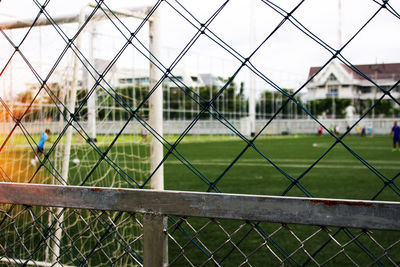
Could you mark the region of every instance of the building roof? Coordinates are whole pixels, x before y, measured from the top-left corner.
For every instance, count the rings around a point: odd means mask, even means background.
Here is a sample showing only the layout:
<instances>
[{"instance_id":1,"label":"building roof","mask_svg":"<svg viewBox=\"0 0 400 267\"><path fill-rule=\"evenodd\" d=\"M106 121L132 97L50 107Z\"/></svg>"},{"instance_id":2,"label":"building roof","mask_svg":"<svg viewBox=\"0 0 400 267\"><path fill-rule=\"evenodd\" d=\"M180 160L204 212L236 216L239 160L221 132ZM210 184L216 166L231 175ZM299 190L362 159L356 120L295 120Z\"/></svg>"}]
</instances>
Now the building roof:
<instances>
[{"instance_id":1,"label":"building roof","mask_svg":"<svg viewBox=\"0 0 400 267\"><path fill-rule=\"evenodd\" d=\"M374 64L358 65L354 65L358 70L372 79L387 79L396 80L396 81L400 79L400 63L392 63L386 64ZM352 75L354 79L358 79L360 80L364 78L345 65L341 63L341 65L348 73ZM311 67L309 71L309 77L315 74L322 67Z\"/></svg>"}]
</instances>

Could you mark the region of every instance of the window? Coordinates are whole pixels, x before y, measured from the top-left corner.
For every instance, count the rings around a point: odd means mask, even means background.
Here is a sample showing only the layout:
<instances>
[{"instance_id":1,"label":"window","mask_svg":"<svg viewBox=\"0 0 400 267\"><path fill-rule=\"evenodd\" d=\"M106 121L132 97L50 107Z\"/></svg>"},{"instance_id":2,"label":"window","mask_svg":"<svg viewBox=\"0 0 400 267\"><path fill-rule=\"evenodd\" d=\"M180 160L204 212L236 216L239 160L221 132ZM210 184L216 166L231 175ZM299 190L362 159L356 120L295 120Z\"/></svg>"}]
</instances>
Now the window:
<instances>
[{"instance_id":1,"label":"window","mask_svg":"<svg viewBox=\"0 0 400 267\"><path fill-rule=\"evenodd\" d=\"M149 83L149 77L138 77L140 78L135 78L135 82L138 83Z\"/></svg>"},{"instance_id":2,"label":"window","mask_svg":"<svg viewBox=\"0 0 400 267\"><path fill-rule=\"evenodd\" d=\"M120 84L131 84L133 81L133 79L131 78L122 78L118 80Z\"/></svg>"},{"instance_id":3,"label":"window","mask_svg":"<svg viewBox=\"0 0 400 267\"><path fill-rule=\"evenodd\" d=\"M336 87L328 87L328 92L331 93L338 93L338 88Z\"/></svg>"},{"instance_id":4,"label":"window","mask_svg":"<svg viewBox=\"0 0 400 267\"><path fill-rule=\"evenodd\" d=\"M337 79L335 75L331 73L329 77L328 76L328 81L337 81Z\"/></svg>"},{"instance_id":5,"label":"window","mask_svg":"<svg viewBox=\"0 0 400 267\"><path fill-rule=\"evenodd\" d=\"M197 82L198 81L198 77L194 76L191 76L191 78L193 82Z\"/></svg>"},{"instance_id":6,"label":"window","mask_svg":"<svg viewBox=\"0 0 400 267\"><path fill-rule=\"evenodd\" d=\"M338 95L338 88L335 86L329 86L328 89L328 93L327 91L326 97L337 97Z\"/></svg>"},{"instance_id":7,"label":"window","mask_svg":"<svg viewBox=\"0 0 400 267\"><path fill-rule=\"evenodd\" d=\"M370 87L361 87L360 89L361 93L365 94L370 93L372 92L372 88Z\"/></svg>"}]
</instances>

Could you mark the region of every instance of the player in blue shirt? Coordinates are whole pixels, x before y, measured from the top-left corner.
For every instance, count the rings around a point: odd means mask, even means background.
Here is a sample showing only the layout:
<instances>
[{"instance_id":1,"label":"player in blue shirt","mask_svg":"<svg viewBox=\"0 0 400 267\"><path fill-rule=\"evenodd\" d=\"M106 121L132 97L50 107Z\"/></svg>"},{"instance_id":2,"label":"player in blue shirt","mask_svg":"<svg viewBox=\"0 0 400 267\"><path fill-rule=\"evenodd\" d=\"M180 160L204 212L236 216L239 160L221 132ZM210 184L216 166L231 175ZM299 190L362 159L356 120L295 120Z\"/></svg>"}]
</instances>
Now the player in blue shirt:
<instances>
[{"instance_id":1,"label":"player in blue shirt","mask_svg":"<svg viewBox=\"0 0 400 267\"><path fill-rule=\"evenodd\" d=\"M50 132L51 133L49 129L46 129L44 133L42 134L40 139L38 143L37 144L36 155L35 153L31 161L32 166L33 165L37 165L36 164L38 160L38 156L39 158L44 152L44 146L46 142L46 141L50 141L49 136Z\"/></svg>"},{"instance_id":2,"label":"player in blue shirt","mask_svg":"<svg viewBox=\"0 0 400 267\"><path fill-rule=\"evenodd\" d=\"M394 121L394 124L391 130L390 135L393 139L393 147L392 151L395 151L396 149L396 144L397 142L399 148L400 146L400 128L397 124L397 121Z\"/></svg>"}]
</instances>

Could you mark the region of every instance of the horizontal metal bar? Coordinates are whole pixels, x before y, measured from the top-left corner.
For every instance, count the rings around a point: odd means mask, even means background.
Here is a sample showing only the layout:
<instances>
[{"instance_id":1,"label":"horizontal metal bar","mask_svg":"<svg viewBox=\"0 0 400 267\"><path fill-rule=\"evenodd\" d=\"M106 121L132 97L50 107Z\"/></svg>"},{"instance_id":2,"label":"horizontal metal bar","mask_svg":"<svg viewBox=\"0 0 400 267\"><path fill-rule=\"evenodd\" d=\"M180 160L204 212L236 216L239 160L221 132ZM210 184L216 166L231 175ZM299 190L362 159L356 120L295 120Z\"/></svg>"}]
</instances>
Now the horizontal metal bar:
<instances>
[{"instance_id":1,"label":"horizontal metal bar","mask_svg":"<svg viewBox=\"0 0 400 267\"><path fill-rule=\"evenodd\" d=\"M13 29L17 29L22 28L31 27L34 20L33 18L28 18L30 19L20 19L0 22L0 28L4 30ZM67 15L59 16L53 19L56 24L64 24L77 22L78 20L79 15L73 14L75 15ZM51 25L52 23L46 17L42 16L43 17L38 18L35 24L35 26L42 26Z\"/></svg>"},{"instance_id":2,"label":"horizontal metal bar","mask_svg":"<svg viewBox=\"0 0 400 267\"><path fill-rule=\"evenodd\" d=\"M77 23L79 19L79 14L71 14L67 15L61 15L53 17L53 21L50 21L44 16L39 17L36 22L34 26L44 26L51 25L54 23L59 24ZM4 30L24 28L31 27L34 20L32 17L27 19L20 19L5 21L0 22L0 28ZM121 11L117 10L111 11L119 17L132 17L140 19L144 19L146 17L146 13L151 8L146 6L147 7L142 7L129 9ZM97 12L92 18L92 20L108 19L106 15L101 12ZM105 12L110 13L109 9L105 9ZM95 5L88 5L94 9ZM86 14L86 19L88 16ZM151 21L151 18L148 20Z\"/></svg>"},{"instance_id":3,"label":"horizontal metal bar","mask_svg":"<svg viewBox=\"0 0 400 267\"><path fill-rule=\"evenodd\" d=\"M346 227L368 229L400 230L400 202L367 201L289 197L250 195L206 193L175 191L165 191L91 187L47 185L12 183L0 183L0 203L73 208L84 209L109 210L156 214L163 215L171 215L259 221L328 226Z\"/></svg>"},{"instance_id":4,"label":"horizontal metal bar","mask_svg":"<svg viewBox=\"0 0 400 267\"><path fill-rule=\"evenodd\" d=\"M17 258L7 257L8 258L4 257L0 259L0 262L5 262L11 265L20 265L24 264L24 266L38 266L49 267L58 266L57 263L46 262L44 261L29 260ZM73 266L63 264L62 266L65 267L71 267Z\"/></svg>"}]
</instances>

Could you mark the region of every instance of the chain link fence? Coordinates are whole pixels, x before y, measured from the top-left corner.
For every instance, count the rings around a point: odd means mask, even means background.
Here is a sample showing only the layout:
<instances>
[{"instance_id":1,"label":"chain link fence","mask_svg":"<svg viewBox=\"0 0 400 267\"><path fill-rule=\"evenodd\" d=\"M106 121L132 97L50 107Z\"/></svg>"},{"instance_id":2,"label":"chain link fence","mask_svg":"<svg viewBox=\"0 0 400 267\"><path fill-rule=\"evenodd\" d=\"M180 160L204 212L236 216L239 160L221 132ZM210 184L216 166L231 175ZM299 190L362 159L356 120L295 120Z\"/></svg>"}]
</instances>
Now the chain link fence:
<instances>
[{"instance_id":1,"label":"chain link fence","mask_svg":"<svg viewBox=\"0 0 400 267\"><path fill-rule=\"evenodd\" d=\"M0 265L76 266L143 265L199 266L328 265L399 265L398 203L339 200L321 200L314 197L350 198L399 201L397 154L386 154L375 149L376 159L363 152L375 142L384 145L379 136L367 144L349 136L359 132L360 124L373 124L381 135L393 120L366 119L384 102L398 106L399 77L383 81L360 70L346 50L382 16L399 23L399 5L392 1L367 1L371 13L357 20L357 28L346 31L346 40L336 48L302 21L302 12L314 3L309 0L289 4L281 1L256 1L259 11L271 16L271 22L263 29L248 29L262 33L262 38L254 38L249 50L241 49L227 33L241 32L240 27L226 26L244 16L225 15L239 3L232 0L208 2L200 13L185 1L158 0L148 7L120 8L107 1L95 1L70 15L63 14L65 4L34 0L26 2L31 19L19 19L0 23L1 40L6 48L2 54L0 82L3 90L0 99L1 138L0 157L0 180L12 184L1 184ZM359 116L344 120L320 118L301 98L308 86L335 66L341 66L375 90L375 97ZM302 84L290 90L281 86L257 60L274 42L288 26L293 39L306 39L310 47L322 50L321 64ZM221 77L205 89L194 85L198 76L183 76L179 69L186 69L182 61L195 49L213 48L231 59L225 77ZM136 195L120 199L102 187L164 190L164 176L167 189L213 192L213 204L207 202L207 194L180 192L165 196L158 190L134 202ZM235 198L228 193L242 193L283 195L272 204L261 204L265 196L251 196L232 205L222 204ZM166 34L176 36L180 49L167 57L161 55L160 38ZM303 147L292 134L309 134L319 128L326 134ZM273 91L263 106L257 105L254 81ZM164 123L168 137L163 130L163 111L167 106L167 119L181 119L172 123ZM248 78L248 92L237 87L244 75ZM51 189L32 184L62 185L54 196ZM25 86L30 90L18 93L18 106L11 92ZM304 121L281 119L292 118L292 110L305 117ZM179 102L161 102L166 92L169 100L179 94ZM277 140L274 152L271 135L290 135ZM308 198L288 204L293 195ZM350 191L348 195L335 191L336 186ZM92 203L84 196L89 192L95 192ZM130 69L122 71L120 66L132 61ZM181 107L190 110L190 115L180 115ZM245 110L242 116L237 114L233 105ZM25 184L15 192L12 182ZM68 190L78 190L76 195L70 196ZM233 95L234 104L224 101ZM395 138L400 130L392 128ZM22 7L15 7L17 17ZM153 203L152 198L166 201ZM340 125L341 132L333 128Z\"/></svg>"},{"instance_id":2,"label":"chain link fence","mask_svg":"<svg viewBox=\"0 0 400 267\"><path fill-rule=\"evenodd\" d=\"M0 202L12 204L2 206L3 219L1 229L2 253L1 261L5 264L32 265L56 265L75 266L79 265L102 266L116 265L159 266L167 262L172 266L228 265L251 266L260 266L266 263L276 265L324 265L331 264L360 265L398 265L398 260L399 233L392 230L399 230L399 203L324 199L221 194L208 194L192 192L135 190L92 187L78 187L35 185L4 183L0 185ZM50 205L56 207L63 207L63 221L57 208L41 207ZM168 252L162 249L164 239L168 239ZM58 240L56 231L62 231L63 235ZM55 223L55 227L49 227L49 222ZM24 195L27 189L31 195ZM164 219L168 214L168 224Z\"/></svg>"}]
</instances>

